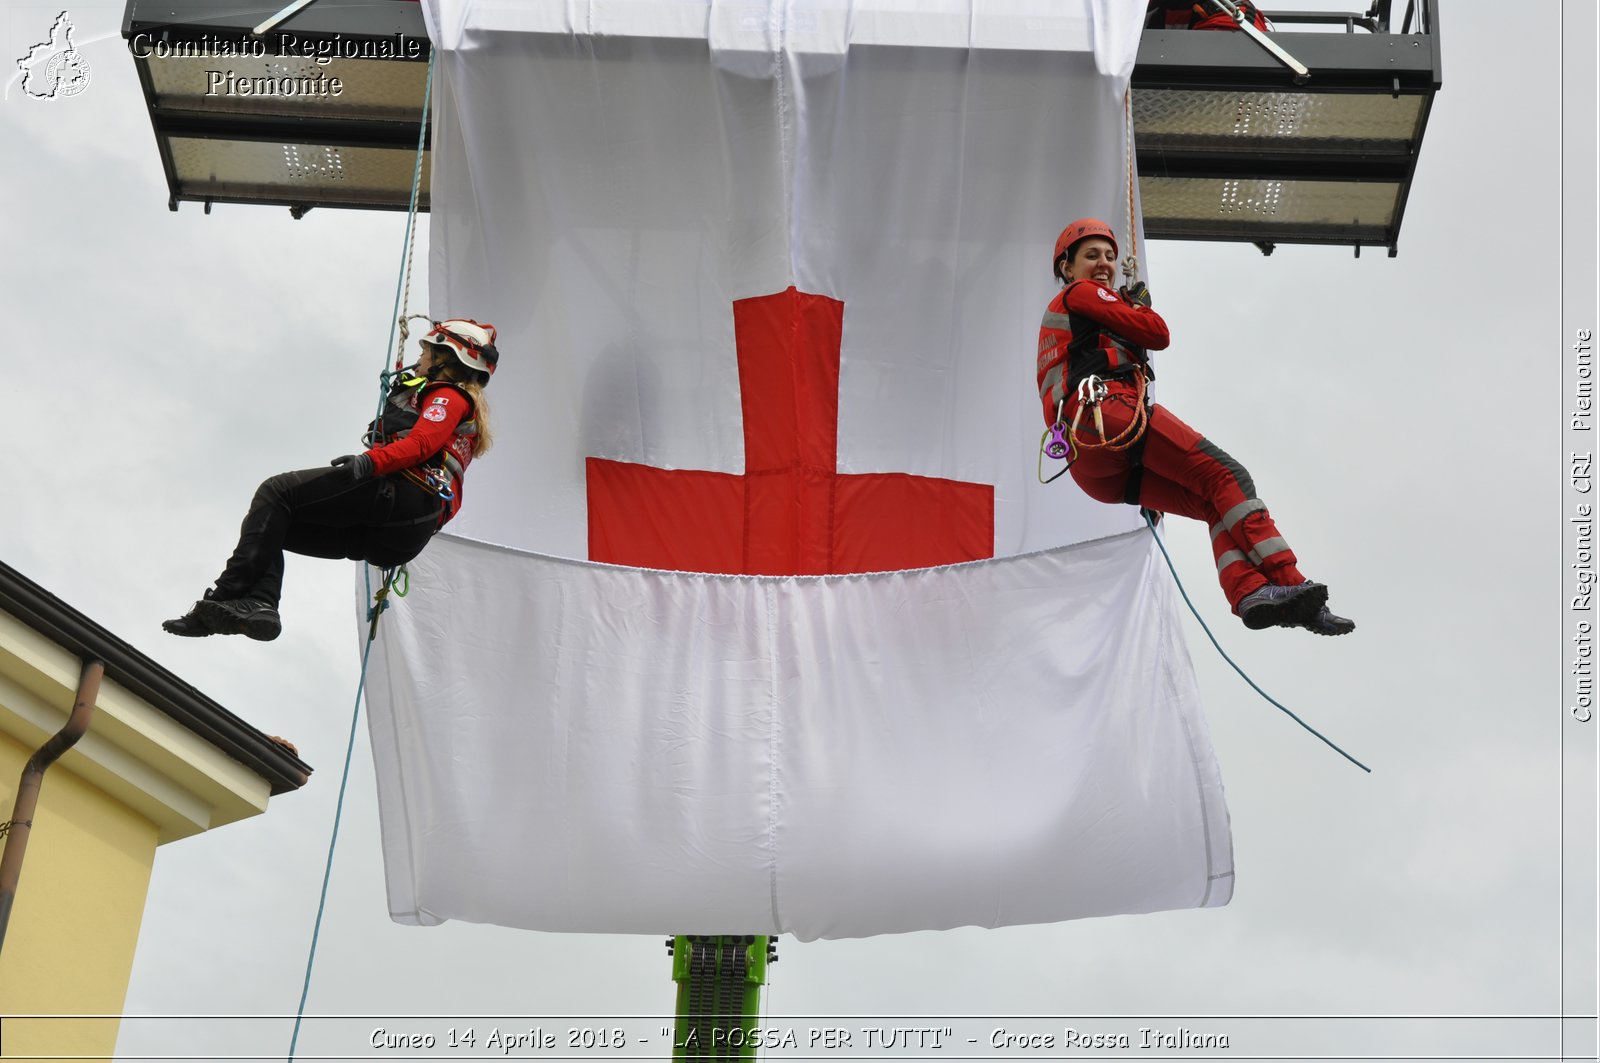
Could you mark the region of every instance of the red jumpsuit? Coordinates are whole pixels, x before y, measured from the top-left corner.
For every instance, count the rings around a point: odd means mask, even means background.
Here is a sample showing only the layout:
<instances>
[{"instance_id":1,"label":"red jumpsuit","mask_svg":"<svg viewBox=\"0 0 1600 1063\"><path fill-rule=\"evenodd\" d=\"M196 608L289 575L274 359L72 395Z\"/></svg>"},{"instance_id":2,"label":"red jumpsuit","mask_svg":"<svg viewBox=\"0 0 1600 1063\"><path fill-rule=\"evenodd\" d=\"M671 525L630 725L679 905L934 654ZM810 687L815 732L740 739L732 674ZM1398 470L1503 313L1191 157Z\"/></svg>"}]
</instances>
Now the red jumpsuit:
<instances>
[{"instance_id":1,"label":"red jumpsuit","mask_svg":"<svg viewBox=\"0 0 1600 1063\"><path fill-rule=\"evenodd\" d=\"M1106 503L1133 501L1148 509L1199 519L1209 526L1219 581L1235 613L1242 598L1268 583L1290 586L1304 582L1292 550L1277 530L1247 471L1234 459L1160 405L1151 405L1143 442L1137 499L1126 498L1136 447L1131 450L1080 449L1070 473L1087 495ZM1095 281L1081 280L1068 285L1049 305L1040 329L1038 377L1046 424L1055 422L1058 401L1064 401L1061 417L1069 425L1078 411L1077 384L1092 373L1106 381L1107 395L1100 405L1106 436L1114 439L1132 420L1136 411L1137 378L1146 361L1144 349L1163 350L1170 340L1166 324L1154 310L1133 305ZM1080 439L1097 442L1092 410L1085 410L1077 428Z\"/></svg>"}]
</instances>

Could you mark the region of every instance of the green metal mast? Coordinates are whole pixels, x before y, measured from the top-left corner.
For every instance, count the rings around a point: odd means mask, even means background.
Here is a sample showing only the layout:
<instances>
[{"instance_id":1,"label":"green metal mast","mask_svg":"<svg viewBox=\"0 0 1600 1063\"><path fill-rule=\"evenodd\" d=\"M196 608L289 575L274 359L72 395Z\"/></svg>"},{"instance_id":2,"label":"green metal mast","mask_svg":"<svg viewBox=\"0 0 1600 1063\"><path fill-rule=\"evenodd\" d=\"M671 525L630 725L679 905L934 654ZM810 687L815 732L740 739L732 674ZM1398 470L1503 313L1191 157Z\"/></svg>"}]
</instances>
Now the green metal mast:
<instances>
[{"instance_id":1,"label":"green metal mast","mask_svg":"<svg viewBox=\"0 0 1600 1063\"><path fill-rule=\"evenodd\" d=\"M768 965L777 959L775 940L764 935L682 935L667 939L668 952L673 958L673 979L677 984L673 1061L739 1061L756 1060L759 1036L756 1031L760 1015L760 988L766 983Z\"/></svg>"}]
</instances>

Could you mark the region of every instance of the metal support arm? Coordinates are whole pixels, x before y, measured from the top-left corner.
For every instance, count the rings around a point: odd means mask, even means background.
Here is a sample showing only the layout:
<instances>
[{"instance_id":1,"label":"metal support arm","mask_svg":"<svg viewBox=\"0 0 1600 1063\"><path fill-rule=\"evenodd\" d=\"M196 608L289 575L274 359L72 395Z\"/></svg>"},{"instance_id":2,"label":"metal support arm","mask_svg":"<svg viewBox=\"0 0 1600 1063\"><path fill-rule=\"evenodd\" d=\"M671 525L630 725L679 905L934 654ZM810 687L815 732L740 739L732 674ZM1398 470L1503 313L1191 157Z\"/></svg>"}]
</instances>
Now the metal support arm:
<instances>
[{"instance_id":1,"label":"metal support arm","mask_svg":"<svg viewBox=\"0 0 1600 1063\"><path fill-rule=\"evenodd\" d=\"M1293 72L1295 85L1303 85L1310 80L1310 70L1253 25L1240 9L1230 0L1209 0L1213 5L1233 18L1237 26L1259 45Z\"/></svg>"}]
</instances>

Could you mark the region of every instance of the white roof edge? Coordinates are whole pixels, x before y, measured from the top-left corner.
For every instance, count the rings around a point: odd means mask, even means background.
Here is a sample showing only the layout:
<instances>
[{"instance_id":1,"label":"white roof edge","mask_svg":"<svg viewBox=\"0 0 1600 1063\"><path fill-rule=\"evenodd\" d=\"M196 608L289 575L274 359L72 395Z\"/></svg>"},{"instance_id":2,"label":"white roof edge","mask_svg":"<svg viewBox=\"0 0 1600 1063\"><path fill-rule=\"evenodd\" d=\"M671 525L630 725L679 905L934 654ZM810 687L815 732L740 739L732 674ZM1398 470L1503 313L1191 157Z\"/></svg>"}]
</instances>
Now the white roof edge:
<instances>
[{"instance_id":1,"label":"white roof edge","mask_svg":"<svg viewBox=\"0 0 1600 1063\"><path fill-rule=\"evenodd\" d=\"M71 771L155 823L162 844L265 811L270 793L270 782L109 678L104 678L87 734L49 771ZM0 731L35 749L64 725L76 695L81 663L72 653L7 614L0 611Z\"/></svg>"}]
</instances>

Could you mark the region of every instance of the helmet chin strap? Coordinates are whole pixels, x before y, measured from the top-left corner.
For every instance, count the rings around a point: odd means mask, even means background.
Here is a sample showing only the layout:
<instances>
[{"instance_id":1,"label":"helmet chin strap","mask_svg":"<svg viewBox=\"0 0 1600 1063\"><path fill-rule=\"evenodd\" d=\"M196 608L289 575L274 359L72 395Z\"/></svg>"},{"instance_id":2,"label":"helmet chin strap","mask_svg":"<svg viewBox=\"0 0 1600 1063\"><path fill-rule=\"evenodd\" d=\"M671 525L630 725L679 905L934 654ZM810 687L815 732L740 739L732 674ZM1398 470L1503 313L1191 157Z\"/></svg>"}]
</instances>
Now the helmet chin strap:
<instances>
[{"instance_id":1,"label":"helmet chin strap","mask_svg":"<svg viewBox=\"0 0 1600 1063\"><path fill-rule=\"evenodd\" d=\"M437 380L449 362L456 358L453 350L438 344L425 344L423 350L429 357L429 368L421 374L431 381ZM418 366L422 363L419 357Z\"/></svg>"}]
</instances>

